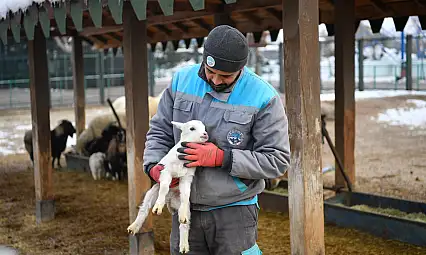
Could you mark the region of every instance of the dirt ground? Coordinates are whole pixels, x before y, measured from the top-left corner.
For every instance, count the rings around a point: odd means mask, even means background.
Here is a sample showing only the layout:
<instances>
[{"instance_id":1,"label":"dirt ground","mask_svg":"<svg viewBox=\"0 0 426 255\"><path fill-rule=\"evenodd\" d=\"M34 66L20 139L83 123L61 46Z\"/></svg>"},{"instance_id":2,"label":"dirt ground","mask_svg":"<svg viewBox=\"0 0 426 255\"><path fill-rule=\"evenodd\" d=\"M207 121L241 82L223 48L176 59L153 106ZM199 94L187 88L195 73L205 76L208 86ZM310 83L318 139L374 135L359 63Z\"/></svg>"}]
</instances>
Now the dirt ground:
<instances>
[{"instance_id":1,"label":"dirt ground","mask_svg":"<svg viewBox=\"0 0 426 255\"><path fill-rule=\"evenodd\" d=\"M56 202L56 220L37 226L35 222L35 201L33 171L30 166L30 162L27 154L0 156L0 244L6 244L17 248L24 254L128 254L128 238L126 230L128 223L128 209L127 186L125 182L121 183L109 181L94 181L89 174L57 170L54 174L54 191ZM426 149L426 130L392 126L377 123L373 118L386 109L403 106L407 98L416 98L426 100L426 97L404 96L399 97L358 101L356 111L356 174L357 178L356 189L360 191L426 202L426 165L424 161ZM387 240L354 230L337 227L326 224L325 229L326 254L426 254L426 249L395 241ZM290 254L290 239L288 214L267 212L261 209L259 219L259 236L258 243L264 254ZM166 212L163 216L154 216L155 245L158 254L169 254L170 215ZM73 110L62 110L52 114L52 123L61 118L73 119ZM335 163L327 144L323 144L323 166ZM334 184L334 171L324 174L324 183L330 186ZM334 134L334 122L330 119L327 123L328 130L333 140ZM100 108L87 109L87 122ZM7 116L14 116L13 112L7 115L4 111L0 117L2 125Z\"/></svg>"},{"instance_id":2,"label":"dirt ground","mask_svg":"<svg viewBox=\"0 0 426 255\"><path fill-rule=\"evenodd\" d=\"M426 100L426 96L401 96L397 97L372 99L357 101L356 110L356 116L355 161L356 180L355 187L357 191L400 198L417 201L426 202L426 127L410 129L407 127L393 126L377 122L377 115L387 109L413 106L405 102L409 99L415 99ZM323 166L334 165L334 157L326 141L323 147ZM334 185L334 179L335 171L324 173L323 180L325 185L330 186ZM327 120L327 129L334 142L334 120Z\"/></svg>"}]
</instances>

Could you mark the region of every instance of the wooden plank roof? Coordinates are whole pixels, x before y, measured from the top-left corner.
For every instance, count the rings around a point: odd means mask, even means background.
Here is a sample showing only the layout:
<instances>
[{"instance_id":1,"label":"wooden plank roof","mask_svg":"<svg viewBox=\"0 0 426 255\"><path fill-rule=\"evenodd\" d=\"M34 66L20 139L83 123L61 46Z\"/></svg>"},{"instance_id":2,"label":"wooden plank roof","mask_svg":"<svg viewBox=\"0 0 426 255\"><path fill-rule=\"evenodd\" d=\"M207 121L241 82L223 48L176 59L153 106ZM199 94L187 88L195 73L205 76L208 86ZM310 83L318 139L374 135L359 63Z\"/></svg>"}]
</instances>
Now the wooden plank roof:
<instances>
[{"instance_id":1,"label":"wooden plank roof","mask_svg":"<svg viewBox=\"0 0 426 255\"><path fill-rule=\"evenodd\" d=\"M121 47L123 35L122 16L123 1L130 1L138 18L148 22L147 31L150 43L173 41L175 46L179 40L184 39L199 38L200 43L217 22L229 22L244 33L254 32L255 41L258 41L263 31L269 31L274 42L282 25L282 0L48 0L37 0L40 4L35 1L24 11L20 10L14 13L10 12L7 18L0 21L0 37L3 42L19 41L23 38L32 39L35 23L40 22L46 37L53 36L68 36L81 35L89 42L99 48L114 48ZM426 25L426 0L355 0L357 25L360 20L369 20L373 31L380 31L384 17L393 17L397 31L401 31L405 26L409 16L419 16L423 30ZM334 18L334 0L319 0L320 23L325 23L331 36L334 32L333 26Z\"/></svg>"}]
</instances>

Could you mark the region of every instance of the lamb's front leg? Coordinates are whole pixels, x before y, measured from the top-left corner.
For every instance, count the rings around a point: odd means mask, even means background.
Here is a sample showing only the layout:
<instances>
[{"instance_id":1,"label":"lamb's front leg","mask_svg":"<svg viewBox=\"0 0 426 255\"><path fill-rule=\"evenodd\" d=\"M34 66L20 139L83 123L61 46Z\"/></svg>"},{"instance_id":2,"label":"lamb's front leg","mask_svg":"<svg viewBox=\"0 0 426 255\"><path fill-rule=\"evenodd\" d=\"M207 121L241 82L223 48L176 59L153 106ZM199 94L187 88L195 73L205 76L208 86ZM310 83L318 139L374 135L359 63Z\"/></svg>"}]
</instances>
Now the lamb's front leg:
<instances>
[{"instance_id":1,"label":"lamb's front leg","mask_svg":"<svg viewBox=\"0 0 426 255\"><path fill-rule=\"evenodd\" d=\"M179 221L180 223L185 224L189 223L190 219L190 200L189 202L191 185L193 179L193 175L186 175L182 177L181 178L179 182L180 198L181 201L179 209Z\"/></svg>"},{"instance_id":2,"label":"lamb's front leg","mask_svg":"<svg viewBox=\"0 0 426 255\"><path fill-rule=\"evenodd\" d=\"M129 233L135 235L140 229L149 213L149 209L153 206L158 196L159 188L159 184L155 184L150 190L148 190L139 209L138 214L135 220L127 229Z\"/></svg>"},{"instance_id":3,"label":"lamb's front leg","mask_svg":"<svg viewBox=\"0 0 426 255\"><path fill-rule=\"evenodd\" d=\"M163 170L160 175L160 188L157 200L152 210L152 212L158 215L161 215L163 207L164 207L165 203L166 196L169 191L169 184L170 186L172 180L172 176L167 172Z\"/></svg>"}]
</instances>

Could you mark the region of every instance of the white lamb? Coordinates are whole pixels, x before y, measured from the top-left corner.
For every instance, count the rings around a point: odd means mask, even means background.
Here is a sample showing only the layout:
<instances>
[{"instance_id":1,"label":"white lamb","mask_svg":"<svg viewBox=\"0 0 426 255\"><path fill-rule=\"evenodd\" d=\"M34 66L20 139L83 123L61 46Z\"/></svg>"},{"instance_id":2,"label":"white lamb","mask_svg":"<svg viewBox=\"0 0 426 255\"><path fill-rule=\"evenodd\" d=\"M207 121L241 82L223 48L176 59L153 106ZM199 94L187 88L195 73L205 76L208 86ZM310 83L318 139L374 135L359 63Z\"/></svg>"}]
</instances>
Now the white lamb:
<instances>
[{"instance_id":1,"label":"white lamb","mask_svg":"<svg viewBox=\"0 0 426 255\"><path fill-rule=\"evenodd\" d=\"M189 252L189 246L190 210L190 201L189 203L191 185L195 172L195 168L187 168L182 165L187 161L178 159L179 152L176 151L181 146L181 142L189 142L202 143L208 141L208 135L202 122L197 120L192 120L185 123L176 122L172 121L172 124L181 130L181 134L180 141L169 151L167 155L163 157L159 163L164 165L164 169L160 173L160 183L155 184L146 194L141 205L136 220L126 229L133 235L139 231L146 218L149 213L149 209L153 207L152 212L161 215L165 203L167 203L167 208L172 213L178 210L180 226L180 252L185 253ZM179 178L179 186L169 189L172 178Z\"/></svg>"},{"instance_id":2,"label":"white lamb","mask_svg":"<svg viewBox=\"0 0 426 255\"><path fill-rule=\"evenodd\" d=\"M104 163L106 156L104 153L100 152L96 152L91 155L89 159L89 165L92 176L94 180L100 180L105 174L105 170Z\"/></svg>"}]
</instances>

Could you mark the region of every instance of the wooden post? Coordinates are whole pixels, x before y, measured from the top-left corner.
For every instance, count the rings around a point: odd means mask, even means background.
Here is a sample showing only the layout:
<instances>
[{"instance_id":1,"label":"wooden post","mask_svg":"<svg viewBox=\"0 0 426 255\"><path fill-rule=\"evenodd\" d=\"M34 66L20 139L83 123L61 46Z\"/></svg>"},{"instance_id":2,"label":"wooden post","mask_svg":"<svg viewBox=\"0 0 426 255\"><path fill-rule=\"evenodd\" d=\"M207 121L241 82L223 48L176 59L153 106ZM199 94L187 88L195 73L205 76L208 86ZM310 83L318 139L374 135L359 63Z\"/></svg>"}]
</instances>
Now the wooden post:
<instances>
[{"instance_id":1,"label":"wooden post","mask_svg":"<svg viewBox=\"0 0 426 255\"><path fill-rule=\"evenodd\" d=\"M336 1L335 6L335 98L335 146L338 156L341 158L343 166L353 186L355 186L355 155L354 151L355 143L355 70L354 62L355 60L354 54L355 46L355 5L354 0L347 0L343 1ZM336 160L335 183L336 187L347 187L343 176L337 168L339 167Z\"/></svg>"},{"instance_id":2,"label":"wooden post","mask_svg":"<svg viewBox=\"0 0 426 255\"><path fill-rule=\"evenodd\" d=\"M148 49L148 55L149 61L148 65L149 71L149 95L153 97L156 95L155 92L155 62L154 53L151 51L153 50Z\"/></svg>"},{"instance_id":3,"label":"wooden post","mask_svg":"<svg viewBox=\"0 0 426 255\"><path fill-rule=\"evenodd\" d=\"M76 129L76 135L78 138L85 128L85 98L84 75L84 61L83 54L82 41L80 37L77 36L72 39L72 60L73 80L74 102L74 106Z\"/></svg>"},{"instance_id":4,"label":"wooden post","mask_svg":"<svg viewBox=\"0 0 426 255\"><path fill-rule=\"evenodd\" d=\"M320 73L318 24L319 22L318 1L304 0L283 0L284 63L285 75L286 106L289 125L291 156L291 166L289 170L289 206L290 226L291 254L306 255L314 255L325 254L324 237L323 186L321 168L321 151L320 84Z\"/></svg>"},{"instance_id":5,"label":"wooden post","mask_svg":"<svg viewBox=\"0 0 426 255\"><path fill-rule=\"evenodd\" d=\"M99 69L100 69L98 73L99 75L98 83L100 96L100 104L104 105L105 103L105 81L104 77L105 69L105 54L104 52L100 52L98 53L99 61ZM112 60L112 57L111 58Z\"/></svg>"},{"instance_id":6,"label":"wooden post","mask_svg":"<svg viewBox=\"0 0 426 255\"><path fill-rule=\"evenodd\" d=\"M279 64L280 75L279 78L279 92L281 93L285 93L284 73L284 67L283 60L284 54L283 49L283 45L282 41L279 45L279 53L278 57L279 61L278 60Z\"/></svg>"},{"instance_id":7,"label":"wooden post","mask_svg":"<svg viewBox=\"0 0 426 255\"><path fill-rule=\"evenodd\" d=\"M49 108L49 90L48 67L46 45L46 40L39 24L35 26L34 40L28 40L28 52L30 79L30 92L31 106L32 126L33 138L34 172L36 203L36 222L40 223L54 219L55 215L55 204L53 192L53 183L51 159L50 115Z\"/></svg>"},{"instance_id":8,"label":"wooden post","mask_svg":"<svg viewBox=\"0 0 426 255\"><path fill-rule=\"evenodd\" d=\"M131 224L135 219L138 212L138 207L142 201L145 193L151 186L151 182L149 178L143 171L143 161L142 157L144 152L146 135L149 127L148 94L148 71L147 48L147 24L146 20L139 21L134 12L130 2L124 2L123 11L124 39L123 37L124 53L124 71L127 124L127 156L128 178L129 212L129 219ZM140 233L137 233L136 236L130 235L130 254L154 254L154 241L152 221L152 215L150 214L145 221Z\"/></svg>"},{"instance_id":9,"label":"wooden post","mask_svg":"<svg viewBox=\"0 0 426 255\"><path fill-rule=\"evenodd\" d=\"M412 46L413 36L409 34L406 38L407 38L406 45L406 90L412 90L412 82L413 84L412 75Z\"/></svg>"},{"instance_id":10,"label":"wooden post","mask_svg":"<svg viewBox=\"0 0 426 255\"><path fill-rule=\"evenodd\" d=\"M363 39L359 39L358 42L358 79L359 77L358 87L359 91L364 91L364 82L363 77L364 79L363 64L364 57L363 53L364 43Z\"/></svg>"}]
</instances>

